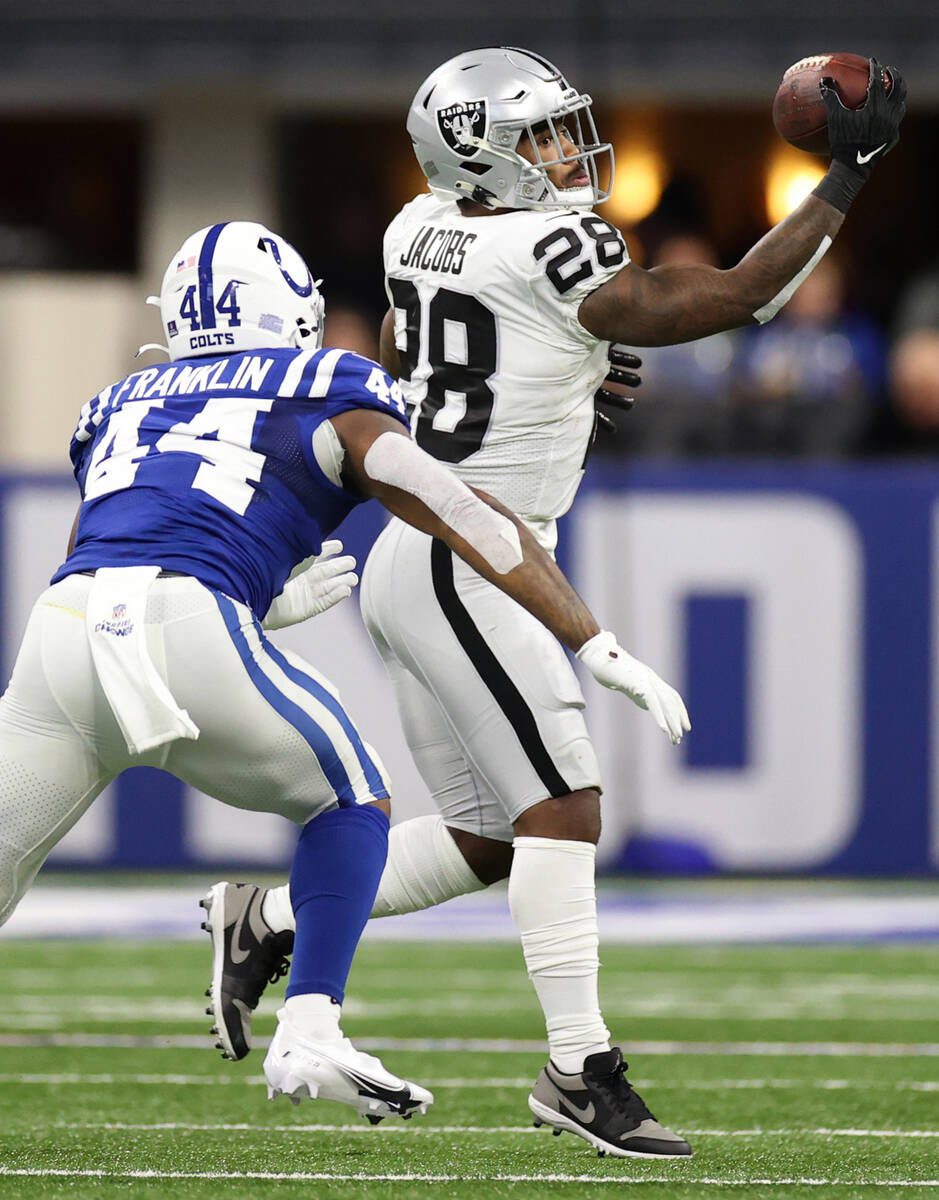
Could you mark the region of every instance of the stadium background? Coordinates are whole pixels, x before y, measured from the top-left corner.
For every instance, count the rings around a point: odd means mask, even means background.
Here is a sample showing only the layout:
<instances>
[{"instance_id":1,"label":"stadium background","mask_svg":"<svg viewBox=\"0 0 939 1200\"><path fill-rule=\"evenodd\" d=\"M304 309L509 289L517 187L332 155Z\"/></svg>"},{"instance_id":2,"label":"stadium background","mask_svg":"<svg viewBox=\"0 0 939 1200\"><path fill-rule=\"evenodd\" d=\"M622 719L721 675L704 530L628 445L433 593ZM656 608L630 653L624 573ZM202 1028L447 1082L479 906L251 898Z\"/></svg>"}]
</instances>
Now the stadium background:
<instances>
[{"instance_id":1,"label":"stadium background","mask_svg":"<svg viewBox=\"0 0 939 1200\"><path fill-rule=\"evenodd\" d=\"M603 621L686 694L696 729L678 753L623 699L584 685L606 777L603 860L610 869L930 875L939 863L939 790L934 757L939 689L939 467L936 463L939 393L939 301L925 332L908 313L938 282L939 23L932 3L685 3L542 3L537 21L519 0L489 0L445 14L419 2L344 4L170 2L157 7L120 0L38 0L29 5L0 2L0 154L6 166L0 206L0 669L7 678L30 604L62 556L76 501L65 454L78 407L104 383L132 370L134 348L159 336L154 311L142 305L184 235L217 219L254 217L287 234L326 281L329 341L371 353L382 308L380 238L388 218L423 185L403 127L414 87L440 60L474 43L532 45L595 97L601 132L616 145L619 187L604 215L624 228L632 254L648 265L680 252L730 265L785 207L813 159L786 150L771 128L770 101L784 67L826 47L872 53L903 68L912 98L900 148L872 177L836 246L844 304L803 316L788 341L771 326L747 339L711 339L698 350L650 353L637 411L617 419L619 433L597 446L586 486L563 532L561 559ZM288 862L293 833L281 820L229 810L154 771L134 770L111 787L56 852L59 867L278 867ZM397 819L430 809L409 758L381 668L350 604L281 637L341 684L345 701L392 771ZM897 347L910 333L926 337L925 371L913 401L896 379ZM382 518L362 510L345 536L361 557ZM772 353L794 363L821 356L819 373L786 380L772 372Z\"/></svg>"}]
</instances>

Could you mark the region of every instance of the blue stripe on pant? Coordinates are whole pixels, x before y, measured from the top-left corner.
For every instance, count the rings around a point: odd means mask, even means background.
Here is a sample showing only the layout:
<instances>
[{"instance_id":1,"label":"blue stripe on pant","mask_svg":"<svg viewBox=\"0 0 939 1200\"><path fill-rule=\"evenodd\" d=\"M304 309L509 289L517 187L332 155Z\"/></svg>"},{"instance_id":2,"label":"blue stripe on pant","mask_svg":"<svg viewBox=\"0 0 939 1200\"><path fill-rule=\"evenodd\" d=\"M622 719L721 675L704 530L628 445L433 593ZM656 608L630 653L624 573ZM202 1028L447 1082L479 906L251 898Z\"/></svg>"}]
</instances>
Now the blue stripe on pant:
<instances>
[{"instance_id":1,"label":"blue stripe on pant","mask_svg":"<svg viewBox=\"0 0 939 1200\"><path fill-rule=\"evenodd\" d=\"M289 662L279 649L265 640L265 646L269 656L281 669L288 678L315 697L337 720L346 734L362 768L370 791L374 798L388 798L389 794L374 762L369 755L355 727L339 701L315 679Z\"/></svg>"},{"instance_id":2,"label":"blue stripe on pant","mask_svg":"<svg viewBox=\"0 0 939 1200\"><path fill-rule=\"evenodd\" d=\"M261 668L255 659L241 626L242 622L234 603L220 592L213 592L216 601L233 644L249 677L266 701L296 729L309 745L334 791L340 807L354 806L357 802L350 780L336 748L329 736L306 710L283 694ZM297 677L292 680L309 693L315 702L321 702L308 677L295 673ZM271 648L256 625L263 650L270 657Z\"/></svg>"}]
</instances>

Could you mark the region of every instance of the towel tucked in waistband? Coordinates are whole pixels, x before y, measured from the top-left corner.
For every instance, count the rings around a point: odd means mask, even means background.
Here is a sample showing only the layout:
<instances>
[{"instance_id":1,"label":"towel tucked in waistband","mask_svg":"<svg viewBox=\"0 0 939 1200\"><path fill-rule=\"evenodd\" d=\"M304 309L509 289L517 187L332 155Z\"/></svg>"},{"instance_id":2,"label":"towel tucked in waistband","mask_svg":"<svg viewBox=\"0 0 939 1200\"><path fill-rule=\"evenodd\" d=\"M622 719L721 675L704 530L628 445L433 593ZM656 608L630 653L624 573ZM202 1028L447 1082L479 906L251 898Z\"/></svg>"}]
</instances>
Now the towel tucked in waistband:
<instances>
[{"instance_id":1,"label":"towel tucked in waistband","mask_svg":"<svg viewBox=\"0 0 939 1200\"><path fill-rule=\"evenodd\" d=\"M93 660L98 677L131 754L138 754L179 738L198 739L199 729L186 712L178 706L150 657L145 626L147 595L149 588L161 571L156 565L97 569L88 598L86 613L86 626Z\"/></svg>"}]
</instances>

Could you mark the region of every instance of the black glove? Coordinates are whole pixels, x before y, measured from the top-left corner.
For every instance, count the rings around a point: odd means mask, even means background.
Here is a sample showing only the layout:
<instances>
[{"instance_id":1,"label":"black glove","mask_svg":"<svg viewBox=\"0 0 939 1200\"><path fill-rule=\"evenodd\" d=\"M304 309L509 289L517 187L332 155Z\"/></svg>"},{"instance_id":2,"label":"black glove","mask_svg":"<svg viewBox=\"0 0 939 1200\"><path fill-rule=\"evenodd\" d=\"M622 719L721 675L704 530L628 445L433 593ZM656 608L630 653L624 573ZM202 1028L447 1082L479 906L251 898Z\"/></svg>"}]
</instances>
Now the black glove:
<instances>
[{"instance_id":1,"label":"black glove","mask_svg":"<svg viewBox=\"0 0 939 1200\"><path fill-rule=\"evenodd\" d=\"M641 379L637 372L641 367L641 359L636 355L626 350L617 343L610 347L608 355L611 365L603 385L594 394L595 402L612 406L628 411L634 404L634 397L628 397L607 389L605 383L632 388L640 387Z\"/></svg>"},{"instance_id":2,"label":"black glove","mask_svg":"<svg viewBox=\"0 0 939 1200\"><path fill-rule=\"evenodd\" d=\"M899 139L899 127L905 113L906 84L895 68L888 68L892 83L889 96L886 91L884 68L872 57L866 102L858 109L847 109L841 100L833 79L827 76L820 81L820 90L828 115L828 135L832 160L842 164L866 180L877 161L896 145Z\"/></svg>"}]
</instances>

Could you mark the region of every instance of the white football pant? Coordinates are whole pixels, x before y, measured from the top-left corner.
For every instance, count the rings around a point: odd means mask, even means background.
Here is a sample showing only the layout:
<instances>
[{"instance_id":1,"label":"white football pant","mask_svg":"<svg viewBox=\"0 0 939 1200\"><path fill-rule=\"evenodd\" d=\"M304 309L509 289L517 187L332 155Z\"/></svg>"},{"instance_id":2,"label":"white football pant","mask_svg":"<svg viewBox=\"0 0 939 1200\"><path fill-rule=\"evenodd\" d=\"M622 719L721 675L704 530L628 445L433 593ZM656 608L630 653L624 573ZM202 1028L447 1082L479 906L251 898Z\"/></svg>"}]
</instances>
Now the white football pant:
<instances>
[{"instance_id":1,"label":"white football pant","mask_svg":"<svg viewBox=\"0 0 939 1200\"><path fill-rule=\"evenodd\" d=\"M598 762L583 719L584 696L563 648L535 617L473 571L443 544L394 519L379 537L364 567L361 593L363 618L393 683L402 723L413 757L447 825L486 837L511 842L514 822L527 808L549 797L600 786Z\"/></svg>"},{"instance_id":2,"label":"white football pant","mask_svg":"<svg viewBox=\"0 0 939 1200\"><path fill-rule=\"evenodd\" d=\"M84 610L94 578L76 573L49 588L35 604L8 688L0 700L0 925L8 918L47 856L109 782L128 766L147 765L167 770L191 786L238 808L276 812L301 825L327 808L368 802L389 795L379 757L361 738L330 683L296 655L269 643L249 607L210 590L191 577L160 577L151 584L146 600L146 635L150 657L177 704L188 713L201 732L196 740L180 738L139 755L131 755L97 676L88 643Z\"/></svg>"}]
</instances>

